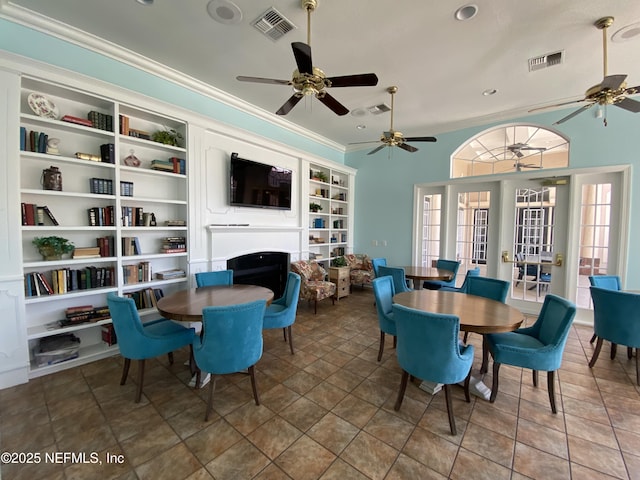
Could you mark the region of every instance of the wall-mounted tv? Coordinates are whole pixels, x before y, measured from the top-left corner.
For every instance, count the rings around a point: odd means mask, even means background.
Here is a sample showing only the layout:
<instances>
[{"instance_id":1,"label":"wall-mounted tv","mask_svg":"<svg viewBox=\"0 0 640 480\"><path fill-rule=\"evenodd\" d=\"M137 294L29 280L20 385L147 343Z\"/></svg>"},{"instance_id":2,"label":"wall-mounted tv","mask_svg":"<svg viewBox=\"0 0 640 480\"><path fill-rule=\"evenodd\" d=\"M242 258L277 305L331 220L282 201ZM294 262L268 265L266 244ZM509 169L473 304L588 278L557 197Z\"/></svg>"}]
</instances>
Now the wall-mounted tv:
<instances>
[{"instance_id":1,"label":"wall-mounted tv","mask_svg":"<svg viewBox=\"0 0 640 480\"><path fill-rule=\"evenodd\" d=\"M240 158L234 151L231 155L230 166L230 205L239 206L291 210L292 170Z\"/></svg>"}]
</instances>

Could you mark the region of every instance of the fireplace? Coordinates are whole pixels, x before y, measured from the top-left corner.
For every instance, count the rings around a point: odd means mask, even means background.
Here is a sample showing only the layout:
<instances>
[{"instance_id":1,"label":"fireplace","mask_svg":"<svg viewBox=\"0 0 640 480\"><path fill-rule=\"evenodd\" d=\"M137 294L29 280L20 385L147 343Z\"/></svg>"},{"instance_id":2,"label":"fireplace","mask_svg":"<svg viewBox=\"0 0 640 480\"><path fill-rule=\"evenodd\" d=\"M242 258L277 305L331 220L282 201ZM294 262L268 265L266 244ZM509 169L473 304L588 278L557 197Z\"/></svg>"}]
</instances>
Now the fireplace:
<instances>
[{"instance_id":1,"label":"fireplace","mask_svg":"<svg viewBox=\"0 0 640 480\"><path fill-rule=\"evenodd\" d=\"M257 252L232 258L227 260L227 269L233 269L233 282L236 284L249 284L261 286L271 289L274 293L274 298L280 298L284 293L289 270L290 258L289 253L283 252Z\"/></svg>"}]
</instances>

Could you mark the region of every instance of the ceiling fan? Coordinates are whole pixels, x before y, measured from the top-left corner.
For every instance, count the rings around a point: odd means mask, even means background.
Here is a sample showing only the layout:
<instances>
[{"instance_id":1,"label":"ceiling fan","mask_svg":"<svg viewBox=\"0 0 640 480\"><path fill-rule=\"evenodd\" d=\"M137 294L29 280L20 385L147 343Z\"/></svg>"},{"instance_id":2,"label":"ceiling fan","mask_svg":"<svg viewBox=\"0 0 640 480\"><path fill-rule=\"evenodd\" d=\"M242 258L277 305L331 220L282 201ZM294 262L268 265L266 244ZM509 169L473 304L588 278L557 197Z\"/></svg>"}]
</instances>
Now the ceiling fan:
<instances>
[{"instance_id":1,"label":"ceiling fan","mask_svg":"<svg viewBox=\"0 0 640 480\"><path fill-rule=\"evenodd\" d=\"M348 109L328 93L325 89L329 87L344 87L373 86L377 85L378 79L374 73L360 74L332 77L327 77L321 69L314 67L312 62L310 33L311 13L317 6L317 0L302 0L302 6L307 12L307 43L295 42L291 44L297 68L293 73L291 80L281 80L257 77L241 76L235 77L240 81L293 86L294 94L277 110L276 115L286 115L303 97L313 95L321 102L338 115L344 115L348 113Z\"/></svg>"},{"instance_id":2,"label":"ceiling fan","mask_svg":"<svg viewBox=\"0 0 640 480\"><path fill-rule=\"evenodd\" d=\"M516 143L506 147L509 151L519 158L526 156L521 151L535 151L542 152L546 150L546 147L533 147L525 143Z\"/></svg>"},{"instance_id":3,"label":"ceiling fan","mask_svg":"<svg viewBox=\"0 0 640 480\"><path fill-rule=\"evenodd\" d=\"M420 142L435 142L438 140L434 137L406 137L400 132L394 130L393 125L394 103L394 96L398 89L398 86L392 86L387 88L387 91L391 96L390 126L389 131L385 131L380 138L381 145L368 152L368 155L374 154L386 146L391 147L395 146L412 153L419 150L415 147L406 143L407 141ZM369 142L357 142L351 144L364 143L372 143L371 141Z\"/></svg>"},{"instance_id":4,"label":"ceiling fan","mask_svg":"<svg viewBox=\"0 0 640 480\"><path fill-rule=\"evenodd\" d=\"M598 85L593 86L586 91L584 99L562 103L554 105L532 109L528 112L531 112L542 109L582 102L589 102L570 114L555 122L554 125L560 124L587 110L596 104L606 108L609 105L613 105L635 113L640 112L640 102L627 97L629 95L633 95L640 91L640 86L632 87L627 87L626 81L627 74L613 75L607 75L607 29L613 24L614 18L609 16L598 19L594 24L599 29L603 31L603 81ZM607 126L606 115L604 117L604 125Z\"/></svg>"}]
</instances>

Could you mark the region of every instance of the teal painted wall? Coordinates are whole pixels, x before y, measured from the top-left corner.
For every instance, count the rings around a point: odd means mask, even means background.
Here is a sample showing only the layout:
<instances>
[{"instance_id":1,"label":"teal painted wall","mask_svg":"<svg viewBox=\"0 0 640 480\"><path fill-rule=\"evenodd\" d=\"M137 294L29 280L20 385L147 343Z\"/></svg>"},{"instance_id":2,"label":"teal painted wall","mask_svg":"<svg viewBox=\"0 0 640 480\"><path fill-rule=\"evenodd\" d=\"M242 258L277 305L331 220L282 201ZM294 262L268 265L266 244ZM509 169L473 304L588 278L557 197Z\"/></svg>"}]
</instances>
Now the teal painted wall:
<instances>
[{"instance_id":1,"label":"teal painted wall","mask_svg":"<svg viewBox=\"0 0 640 480\"><path fill-rule=\"evenodd\" d=\"M559 126L552 126L553 122L570 113L572 109L550 112L493 124L437 135L437 143L422 143L418 152L412 154L396 148L392 149L390 158L387 148L374 155L367 155L368 150L347 153L345 163L358 170L356 180L355 251L367 253L375 257L386 257L391 264L409 264L411 260L411 244L414 184L445 181L449 179L450 165L450 156L459 146L478 133L498 124L522 122L535 124L558 130L570 139L570 168L630 164L636 166L640 163L640 114L634 114L615 107L608 107L608 126L604 128L602 120L594 118L593 112L588 111ZM640 238L640 196L634 194L640 190L640 180L632 167L631 184L631 212L629 266L627 272L627 288L640 288L640 271L631 266L640 264L640 251L634 247L635 239ZM372 240L387 240L387 246L372 246Z\"/></svg>"},{"instance_id":2,"label":"teal painted wall","mask_svg":"<svg viewBox=\"0 0 640 480\"><path fill-rule=\"evenodd\" d=\"M343 151L336 150L269 123L263 120L171 82L149 74L124 63L7 20L0 19L0 49L99 79L198 113L241 129L256 133L272 140L283 143L341 164L345 161Z\"/></svg>"}]
</instances>

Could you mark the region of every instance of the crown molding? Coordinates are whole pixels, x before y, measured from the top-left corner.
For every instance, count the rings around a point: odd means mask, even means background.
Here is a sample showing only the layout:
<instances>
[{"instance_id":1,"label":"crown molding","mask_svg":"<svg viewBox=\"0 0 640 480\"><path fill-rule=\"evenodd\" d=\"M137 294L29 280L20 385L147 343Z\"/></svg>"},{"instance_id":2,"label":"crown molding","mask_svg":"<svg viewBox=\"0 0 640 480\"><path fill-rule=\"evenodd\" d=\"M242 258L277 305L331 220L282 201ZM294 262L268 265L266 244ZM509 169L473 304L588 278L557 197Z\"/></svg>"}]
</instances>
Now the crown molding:
<instances>
[{"instance_id":1,"label":"crown molding","mask_svg":"<svg viewBox=\"0 0 640 480\"><path fill-rule=\"evenodd\" d=\"M102 55L178 85L272 124L280 128L301 136L324 146L345 153L345 146L297 125L287 120L219 89L187 75L181 72L89 33L16 5L11 4L8 0L0 0L0 17Z\"/></svg>"}]
</instances>

